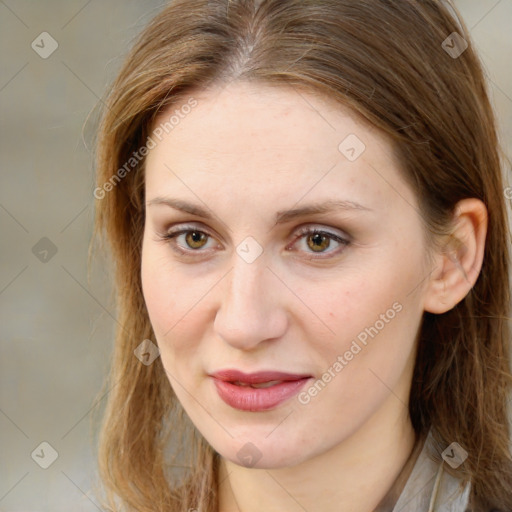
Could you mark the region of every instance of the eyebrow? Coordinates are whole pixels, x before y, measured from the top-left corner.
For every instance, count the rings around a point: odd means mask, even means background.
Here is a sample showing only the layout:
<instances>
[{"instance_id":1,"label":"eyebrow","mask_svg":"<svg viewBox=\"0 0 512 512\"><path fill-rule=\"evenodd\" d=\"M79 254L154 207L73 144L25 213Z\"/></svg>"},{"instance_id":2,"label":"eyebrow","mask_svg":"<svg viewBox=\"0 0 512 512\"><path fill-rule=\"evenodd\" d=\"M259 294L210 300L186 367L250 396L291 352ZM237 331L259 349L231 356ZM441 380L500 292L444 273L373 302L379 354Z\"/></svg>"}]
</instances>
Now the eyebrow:
<instances>
[{"instance_id":1,"label":"eyebrow","mask_svg":"<svg viewBox=\"0 0 512 512\"><path fill-rule=\"evenodd\" d=\"M286 223L298 218L313 214L317 214L330 213L336 211L355 211L370 212L374 210L353 201L335 199L337 200L325 200L321 202L309 204L298 208L280 211L276 212L275 225ZM208 209L202 207L202 206L179 199L164 197L156 197L147 203L148 206L155 205L166 205L174 209L200 217L207 219L213 219L213 216Z\"/></svg>"}]
</instances>

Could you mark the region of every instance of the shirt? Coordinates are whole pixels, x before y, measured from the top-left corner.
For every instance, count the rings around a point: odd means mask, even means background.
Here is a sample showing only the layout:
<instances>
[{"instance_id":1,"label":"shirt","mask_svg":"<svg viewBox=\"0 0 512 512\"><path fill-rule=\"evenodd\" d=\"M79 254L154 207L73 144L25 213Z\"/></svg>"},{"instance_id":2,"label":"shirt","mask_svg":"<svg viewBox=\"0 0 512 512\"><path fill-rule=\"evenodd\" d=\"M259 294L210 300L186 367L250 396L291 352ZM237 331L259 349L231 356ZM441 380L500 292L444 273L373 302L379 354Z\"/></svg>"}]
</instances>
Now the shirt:
<instances>
[{"instance_id":1,"label":"shirt","mask_svg":"<svg viewBox=\"0 0 512 512\"><path fill-rule=\"evenodd\" d=\"M464 512L468 509L471 486L470 481L464 484L462 480L454 477L444 470L444 459L439 463L434 462L427 454L427 448L432 440L432 433L429 432L404 487L397 500L393 499L394 504L393 508L388 508L389 512Z\"/></svg>"}]
</instances>

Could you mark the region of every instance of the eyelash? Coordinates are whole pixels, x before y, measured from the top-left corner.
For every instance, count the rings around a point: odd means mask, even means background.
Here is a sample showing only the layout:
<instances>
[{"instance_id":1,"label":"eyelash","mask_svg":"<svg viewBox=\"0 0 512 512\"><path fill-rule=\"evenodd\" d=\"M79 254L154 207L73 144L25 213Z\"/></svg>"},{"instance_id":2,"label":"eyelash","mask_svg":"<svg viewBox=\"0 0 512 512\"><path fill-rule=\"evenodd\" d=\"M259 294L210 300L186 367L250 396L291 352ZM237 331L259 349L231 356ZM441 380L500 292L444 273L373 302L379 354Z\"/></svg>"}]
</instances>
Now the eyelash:
<instances>
[{"instance_id":1,"label":"eyelash","mask_svg":"<svg viewBox=\"0 0 512 512\"><path fill-rule=\"evenodd\" d=\"M174 239L183 234L194 232L213 238L213 236L207 232L196 228L193 226L185 226L180 229L161 234L158 234L160 240L170 243L172 250L183 256L194 257L196 253L205 252L198 249L184 249L178 245ZM343 247L350 245L350 241L336 234L316 228L304 227L299 229L292 243L293 244L307 235L319 235L324 236L342 245L342 248L335 251L323 252L315 253L318 254L327 254L331 256L313 256L309 259L325 259L332 256L333 253L336 255L343 251ZM315 254L313 251L311 254Z\"/></svg>"}]
</instances>

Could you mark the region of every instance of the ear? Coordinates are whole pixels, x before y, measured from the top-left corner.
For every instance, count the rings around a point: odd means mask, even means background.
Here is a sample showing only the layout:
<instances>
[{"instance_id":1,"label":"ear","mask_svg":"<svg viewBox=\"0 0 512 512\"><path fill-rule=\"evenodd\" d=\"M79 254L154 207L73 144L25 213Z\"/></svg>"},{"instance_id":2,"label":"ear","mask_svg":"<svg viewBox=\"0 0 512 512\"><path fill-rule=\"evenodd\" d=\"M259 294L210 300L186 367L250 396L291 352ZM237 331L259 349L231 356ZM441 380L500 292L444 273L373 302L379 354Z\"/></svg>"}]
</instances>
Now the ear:
<instances>
[{"instance_id":1,"label":"ear","mask_svg":"<svg viewBox=\"0 0 512 512\"><path fill-rule=\"evenodd\" d=\"M480 272L483 260L488 221L487 210L483 202L475 198L470 198L459 201L456 206L453 222L453 229L442 249L435 255L433 271L430 276L425 294L424 309L430 313L439 314L449 311L465 297L474 285Z\"/></svg>"}]
</instances>

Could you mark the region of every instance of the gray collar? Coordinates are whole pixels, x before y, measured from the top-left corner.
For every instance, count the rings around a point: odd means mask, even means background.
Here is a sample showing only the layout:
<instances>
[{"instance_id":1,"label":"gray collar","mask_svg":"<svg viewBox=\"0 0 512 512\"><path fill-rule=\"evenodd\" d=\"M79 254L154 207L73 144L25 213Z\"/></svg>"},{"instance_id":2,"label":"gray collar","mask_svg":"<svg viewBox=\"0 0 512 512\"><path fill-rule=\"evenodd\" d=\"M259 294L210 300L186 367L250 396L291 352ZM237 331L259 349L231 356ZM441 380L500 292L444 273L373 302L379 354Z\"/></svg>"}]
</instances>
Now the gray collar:
<instances>
[{"instance_id":1,"label":"gray collar","mask_svg":"<svg viewBox=\"0 0 512 512\"><path fill-rule=\"evenodd\" d=\"M464 483L444 470L446 464L442 458L440 463L431 459L428 454L433 440L431 432L429 432L426 441L401 494L392 512L464 512L468 509L469 495L471 488L470 482Z\"/></svg>"}]
</instances>

